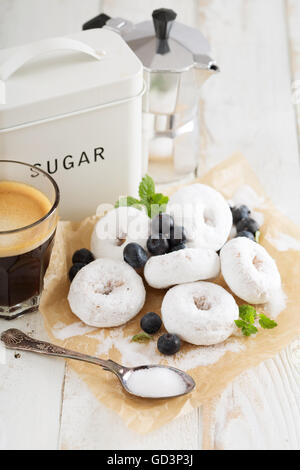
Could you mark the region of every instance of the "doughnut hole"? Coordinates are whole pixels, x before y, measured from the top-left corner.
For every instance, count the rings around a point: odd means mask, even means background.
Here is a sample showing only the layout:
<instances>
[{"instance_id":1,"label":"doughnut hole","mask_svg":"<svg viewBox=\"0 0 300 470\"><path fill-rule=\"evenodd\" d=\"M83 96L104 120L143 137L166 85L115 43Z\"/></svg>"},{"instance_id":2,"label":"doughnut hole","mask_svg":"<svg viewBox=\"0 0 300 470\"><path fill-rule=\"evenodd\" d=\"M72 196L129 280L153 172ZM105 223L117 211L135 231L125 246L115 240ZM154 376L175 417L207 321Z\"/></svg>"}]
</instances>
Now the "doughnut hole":
<instances>
[{"instance_id":1,"label":"doughnut hole","mask_svg":"<svg viewBox=\"0 0 300 470\"><path fill-rule=\"evenodd\" d=\"M94 291L97 294L108 295L112 293L114 289L120 287L124 285L124 283L123 281L111 280L112 281L108 281L104 286L95 288Z\"/></svg>"},{"instance_id":2,"label":"doughnut hole","mask_svg":"<svg viewBox=\"0 0 300 470\"><path fill-rule=\"evenodd\" d=\"M262 260L258 258L257 254L253 259L252 262L254 266L257 270L258 271L263 271L263 264L264 264Z\"/></svg>"},{"instance_id":3,"label":"doughnut hole","mask_svg":"<svg viewBox=\"0 0 300 470\"><path fill-rule=\"evenodd\" d=\"M201 296L199 297L194 296L194 303L198 310L207 311L211 309L211 304L208 302L206 297L205 296Z\"/></svg>"},{"instance_id":4,"label":"doughnut hole","mask_svg":"<svg viewBox=\"0 0 300 470\"><path fill-rule=\"evenodd\" d=\"M126 241L126 237L125 234L121 236L125 238L121 238L119 236L116 240L116 241L115 245L119 247L123 245Z\"/></svg>"},{"instance_id":5,"label":"doughnut hole","mask_svg":"<svg viewBox=\"0 0 300 470\"><path fill-rule=\"evenodd\" d=\"M212 211L208 209L205 209L203 215L204 220L205 224L212 227L216 227L216 222L215 217Z\"/></svg>"}]
</instances>

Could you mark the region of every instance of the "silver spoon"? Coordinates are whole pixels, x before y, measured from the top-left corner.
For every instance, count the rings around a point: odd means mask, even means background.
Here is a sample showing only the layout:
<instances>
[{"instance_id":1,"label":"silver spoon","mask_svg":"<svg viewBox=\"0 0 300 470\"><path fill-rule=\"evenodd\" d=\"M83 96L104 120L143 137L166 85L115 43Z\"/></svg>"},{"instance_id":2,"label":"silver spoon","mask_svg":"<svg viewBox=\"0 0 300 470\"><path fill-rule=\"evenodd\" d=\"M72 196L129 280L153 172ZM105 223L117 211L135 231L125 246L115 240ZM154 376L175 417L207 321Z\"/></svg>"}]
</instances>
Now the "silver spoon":
<instances>
[{"instance_id":1,"label":"silver spoon","mask_svg":"<svg viewBox=\"0 0 300 470\"><path fill-rule=\"evenodd\" d=\"M74 351L69 350L50 343L34 339L28 336L21 331L16 329L9 329L1 334L1 340L5 345L9 349L33 352L43 355L60 357L77 360L94 364L100 366L105 370L113 373L117 376L123 387L129 394L145 398L170 398L184 395L191 392L195 388L195 383L192 377L180 370L175 368L159 365L148 365L135 367L131 368L125 367L111 360L105 360L87 355ZM134 393L128 386L128 382L132 374L136 371L144 369L151 369L153 368L158 368L170 370L179 375L183 381L185 386L185 390L179 393L175 393L171 395L160 397Z\"/></svg>"}]
</instances>

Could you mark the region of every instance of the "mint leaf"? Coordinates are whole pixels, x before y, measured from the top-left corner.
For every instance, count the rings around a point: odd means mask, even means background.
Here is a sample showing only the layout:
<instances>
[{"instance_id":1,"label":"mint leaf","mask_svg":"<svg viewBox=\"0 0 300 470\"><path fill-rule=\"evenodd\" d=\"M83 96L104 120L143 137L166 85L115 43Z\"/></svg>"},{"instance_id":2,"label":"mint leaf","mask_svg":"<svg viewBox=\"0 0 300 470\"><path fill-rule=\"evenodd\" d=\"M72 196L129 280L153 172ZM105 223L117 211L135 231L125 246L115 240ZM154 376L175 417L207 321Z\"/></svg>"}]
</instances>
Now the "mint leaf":
<instances>
[{"instance_id":1,"label":"mint leaf","mask_svg":"<svg viewBox=\"0 0 300 470\"><path fill-rule=\"evenodd\" d=\"M155 194L155 185L153 180L149 175L145 175L142 179L142 180L139 186L139 195L141 199L141 201L150 202L150 198Z\"/></svg>"},{"instance_id":2,"label":"mint leaf","mask_svg":"<svg viewBox=\"0 0 300 470\"><path fill-rule=\"evenodd\" d=\"M141 202L137 199L130 196L126 196L128 197L122 197L116 202L115 207L116 208L124 206L136 206L136 208L141 209Z\"/></svg>"},{"instance_id":3,"label":"mint leaf","mask_svg":"<svg viewBox=\"0 0 300 470\"><path fill-rule=\"evenodd\" d=\"M243 335L248 337L252 335L252 334L256 334L258 331L258 329L253 325L247 324L246 326L242 327L242 331Z\"/></svg>"},{"instance_id":4,"label":"mint leaf","mask_svg":"<svg viewBox=\"0 0 300 470\"><path fill-rule=\"evenodd\" d=\"M278 326L278 324L274 321L266 316L267 315L261 314L259 316L259 323L262 328L267 329L272 329Z\"/></svg>"},{"instance_id":5,"label":"mint leaf","mask_svg":"<svg viewBox=\"0 0 300 470\"><path fill-rule=\"evenodd\" d=\"M240 318L247 322L251 324L254 324L255 320L257 317L256 311L254 307L250 305L245 305L247 304L239 306L239 314Z\"/></svg>"},{"instance_id":6,"label":"mint leaf","mask_svg":"<svg viewBox=\"0 0 300 470\"><path fill-rule=\"evenodd\" d=\"M235 320L235 323L238 328L241 328L246 325L246 322L242 320Z\"/></svg>"},{"instance_id":7,"label":"mint leaf","mask_svg":"<svg viewBox=\"0 0 300 470\"><path fill-rule=\"evenodd\" d=\"M152 218L154 217L161 212L165 212L166 211L166 207L169 200L169 198L160 193L156 193L151 197L150 206L150 210L151 212L149 216Z\"/></svg>"},{"instance_id":8,"label":"mint leaf","mask_svg":"<svg viewBox=\"0 0 300 470\"><path fill-rule=\"evenodd\" d=\"M151 200L153 204L161 204L159 205L167 204L169 200L169 198L160 193L156 193L152 196Z\"/></svg>"},{"instance_id":9,"label":"mint leaf","mask_svg":"<svg viewBox=\"0 0 300 470\"><path fill-rule=\"evenodd\" d=\"M258 329L253 325L243 320L235 320L235 323L238 328L241 328L241 330L244 336L251 336L252 334L256 334L258 331Z\"/></svg>"},{"instance_id":10,"label":"mint leaf","mask_svg":"<svg viewBox=\"0 0 300 470\"><path fill-rule=\"evenodd\" d=\"M143 343L153 339L151 335L150 335L145 332L141 332L141 333L134 335L131 340L132 342L136 342Z\"/></svg>"}]
</instances>

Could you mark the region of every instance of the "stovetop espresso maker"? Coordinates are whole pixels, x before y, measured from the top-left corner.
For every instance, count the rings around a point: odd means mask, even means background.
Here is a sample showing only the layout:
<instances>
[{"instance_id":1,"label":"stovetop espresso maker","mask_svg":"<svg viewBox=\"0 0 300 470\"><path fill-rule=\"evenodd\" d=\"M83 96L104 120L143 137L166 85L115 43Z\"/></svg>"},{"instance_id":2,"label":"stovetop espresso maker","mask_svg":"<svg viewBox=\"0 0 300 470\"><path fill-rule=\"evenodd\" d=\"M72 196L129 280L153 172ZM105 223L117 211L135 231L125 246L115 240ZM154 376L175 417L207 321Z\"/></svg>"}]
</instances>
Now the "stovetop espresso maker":
<instances>
[{"instance_id":1,"label":"stovetop espresso maker","mask_svg":"<svg viewBox=\"0 0 300 470\"><path fill-rule=\"evenodd\" d=\"M217 73L219 69L214 60L210 57L209 44L200 31L175 21L177 14L172 10L162 8L152 12L152 21L147 21L136 24L121 18L111 18L104 13L84 24L83 29L89 29L103 27L119 33L141 61L144 67L144 77L147 87L143 102L143 136L145 161L148 165L148 171L157 183L168 183L193 176L197 166L197 158L199 146L199 135L198 112L200 91L203 84L211 75Z\"/></svg>"}]
</instances>

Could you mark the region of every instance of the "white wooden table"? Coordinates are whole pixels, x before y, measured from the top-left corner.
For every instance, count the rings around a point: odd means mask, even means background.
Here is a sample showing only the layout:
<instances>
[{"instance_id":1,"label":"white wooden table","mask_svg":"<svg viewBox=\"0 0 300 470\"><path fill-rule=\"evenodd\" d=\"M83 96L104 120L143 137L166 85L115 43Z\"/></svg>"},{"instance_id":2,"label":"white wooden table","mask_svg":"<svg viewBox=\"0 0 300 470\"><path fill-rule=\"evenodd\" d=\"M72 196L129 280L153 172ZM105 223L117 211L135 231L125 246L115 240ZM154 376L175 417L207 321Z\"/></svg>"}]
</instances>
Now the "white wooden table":
<instances>
[{"instance_id":1,"label":"white wooden table","mask_svg":"<svg viewBox=\"0 0 300 470\"><path fill-rule=\"evenodd\" d=\"M149 435L141 436L127 429L119 417L99 404L83 382L58 359L43 358L23 353L16 359L13 352L7 352L6 364L0 366L0 449L199 449L204 448L223 449L300 449L300 338L276 357L241 375L218 397L209 404ZM102 7L108 14L129 17L134 21L143 19L162 3L176 10L181 21L199 26L211 42L214 55L223 73L208 81L203 90L201 106L201 130L202 142L200 171L211 167L237 150L246 156L275 204L293 220L300 224L300 162L299 158L300 108L295 102L297 94L293 87L300 87L300 42L300 0L176 0L162 1L126 0L102 0ZM46 339L41 315L33 314L9 323L0 321L0 331L12 326L31 332L37 337ZM211 427L208 435L207 421Z\"/></svg>"}]
</instances>

